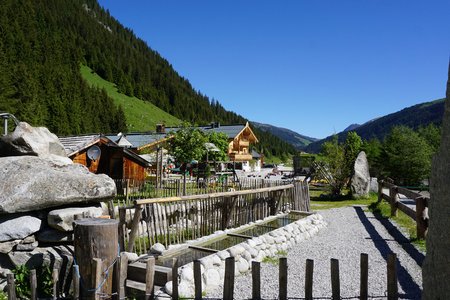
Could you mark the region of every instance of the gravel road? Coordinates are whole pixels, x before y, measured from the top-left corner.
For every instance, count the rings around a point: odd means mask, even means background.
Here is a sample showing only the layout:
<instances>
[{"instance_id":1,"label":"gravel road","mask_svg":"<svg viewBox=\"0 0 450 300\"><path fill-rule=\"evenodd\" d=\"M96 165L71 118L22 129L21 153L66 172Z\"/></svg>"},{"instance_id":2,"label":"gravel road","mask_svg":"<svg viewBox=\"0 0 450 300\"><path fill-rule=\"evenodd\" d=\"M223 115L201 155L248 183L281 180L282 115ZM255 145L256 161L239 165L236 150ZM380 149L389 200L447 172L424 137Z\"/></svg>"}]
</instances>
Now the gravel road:
<instances>
[{"instance_id":1,"label":"gravel road","mask_svg":"<svg viewBox=\"0 0 450 300\"><path fill-rule=\"evenodd\" d=\"M313 297L331 299L330 258L339 259L340 267L341 297L356 299L359 294L360 260L360 253L367 253L369 257L369 291L370 299L386 299L387 284L386 267L387 255L392 252L397 253L398 288L401 299L419 299L422 287L421 267L423 259L423 254L416 250L400 232L389 221L382 221L385 226L370 213L364 211L365 207L351 207L327 210L319 212L328 223L328 227L322 230L311 239L301 242L288 251L288 298L304 298L304 276L306 259L314 259ZM278 265L264 262L261 266L261 294L264 299L278 299ZM251 299L251 274L244 276L237 277L235 283L235 299ZM222 297L222 286L207 294L208 297Z\"/></svg>"}]
</instances>

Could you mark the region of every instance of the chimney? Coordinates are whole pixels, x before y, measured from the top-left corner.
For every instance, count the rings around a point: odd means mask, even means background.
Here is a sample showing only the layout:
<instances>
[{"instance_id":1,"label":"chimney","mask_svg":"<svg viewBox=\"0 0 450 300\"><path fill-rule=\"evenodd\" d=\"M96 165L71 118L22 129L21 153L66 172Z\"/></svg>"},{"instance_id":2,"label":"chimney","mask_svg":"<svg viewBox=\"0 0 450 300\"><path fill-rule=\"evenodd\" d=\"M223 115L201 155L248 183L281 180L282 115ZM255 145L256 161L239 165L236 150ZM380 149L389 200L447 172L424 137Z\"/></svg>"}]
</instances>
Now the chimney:
<instances>
[{"instance_id":1,"label":"chimney","mask_svg":"<svg viewBox=\"0 0 450 300\"><path fill-rule=\"evenodd\" d=\"M165 125L163 124L156 124L156 133L165 133Z\"/></svg>"}]
</instances>

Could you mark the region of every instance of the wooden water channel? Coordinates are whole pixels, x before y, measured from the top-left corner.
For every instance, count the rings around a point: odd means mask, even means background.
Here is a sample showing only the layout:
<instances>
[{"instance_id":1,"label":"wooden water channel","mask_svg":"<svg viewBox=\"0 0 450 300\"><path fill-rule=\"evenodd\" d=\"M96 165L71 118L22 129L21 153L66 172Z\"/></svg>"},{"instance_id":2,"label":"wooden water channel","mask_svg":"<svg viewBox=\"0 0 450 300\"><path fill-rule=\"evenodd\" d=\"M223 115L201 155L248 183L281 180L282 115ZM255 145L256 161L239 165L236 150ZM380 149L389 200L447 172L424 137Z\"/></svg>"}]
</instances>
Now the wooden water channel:
<instances>
[{"instance_id":1,"label":"wooden water channel","mask_svg":"<svg viewBox=\"0 0 450 300\"><path fill-rule=\"evenodd\" d=\"M310 211L308 183L297 181L292 183L284 185L254 189L187 196L147 199L135 200L133 208L121 207L119 211L119 241L122 249L140 254L147 253L152 245L156 243L161 243L166 246L183 243L188 240L194 239L214 233L215 231L238 227L275 214L291 210L302 211ZM132 221L127 226L126 215L132 215Z\"/></svg>"}]
</instances>

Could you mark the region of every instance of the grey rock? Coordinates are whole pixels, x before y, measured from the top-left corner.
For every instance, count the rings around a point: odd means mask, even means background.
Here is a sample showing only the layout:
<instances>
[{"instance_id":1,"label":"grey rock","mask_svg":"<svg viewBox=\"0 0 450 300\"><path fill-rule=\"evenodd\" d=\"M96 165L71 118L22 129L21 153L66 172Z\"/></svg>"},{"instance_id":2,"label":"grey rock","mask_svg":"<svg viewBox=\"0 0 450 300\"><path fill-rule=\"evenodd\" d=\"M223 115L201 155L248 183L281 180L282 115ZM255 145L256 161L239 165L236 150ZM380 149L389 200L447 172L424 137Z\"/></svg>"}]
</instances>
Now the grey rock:
<instances>
[{"instance_id":1,"label":"grey rock","mask_svg":"<svg viewBox=\"0 0 450 300\"><path fill-rule=\"evenodd\" d=\"M34 243L36 240L34 235L31 235L27 237L22 240L22 243Z\"/></svg>"},{"instance_id":2,"label":"grey rock","mask_svg":"<svg viewBox=\"0 0 450 300\"><path fill-rule=\"evenodd\" d=\"M52 207L83 202L98 202L112 199L116 194L116 187L114 181L109 177L103 174L97 175L89 172L87 168L79 164L75 164L59 166L51 162L38 157L30 156L18 156L14 157L4 157L0 158L0 189L2 192L0 195L0 212L5 213L9 213L31 211Z\"/></svg>"},{"instance_id":3,"label":"grey rock","mask_svg":"<svg viewBox=\"0 0 450 300\"><path fill-rule=\"evenodd\" d=\"M161 254L166 250L163 244L159 243L155 243L152 247L151 246L150 253L155 254L161 255L159 254Z\"/></svg>"},{"instance_id":4,"label":"grey rock","mask_svg":"<svg viewBox=\"0 0 450 300\"><path fill-rule=\"evenodd\" d=\"M66 232L62 232L54 229L47 229L40 231L37 235L37 239L39 242L48 243L60 244L62 242L71 242L74 240L73 233Z\"/></svg>"},{"instance_id":5,"label":"grey rock","mask_svg":"<svg viewBox=\"0 0 450 300\"><path fill-rule=\"evenodd\" d=\"M33 216L25 215L20 216L14 215L10 215L6 216L0 216L0 241L8 241L18 239L22 239L40 230L42 222L40 219Z\"/></svg>"},{"instance_id":6,"label":"grey rock","mask_svg":"<svg viewBox=\"0 0 450 300\"><path fill-rule=\"evenodd\" d=\"M369 166L365 152L361 151L358 155L355 162L354 167L354 174L351 180L351 192L354 197L364 197L369 194L370 186L370 179Z\"/></svg>"},{"instance_id":7,"label":"grey rock","mask_svg":"<svg viewBox=\"0 0 450 300\"><path fill-rule=\"evenodd\" d=\"M73 226L74 216L80 214L85 217L89 217L93 218L101 216L103 213L103 209L100 207L72 207L68 208L60 209L50 211L47 218L48 224L51 227L61 231L73 231Z\"/></svg>"},{"instance_id":8,"label":"grey rock","mask_svg":"<svg viewBox=\"0 0 450 300\"><path fill-rule=\"evenodd\" d=\"M370 192L377 193L378 193L378 187L379 189L378 183L378 179L374 177L371 177L370 182Z\"/></svg>"},{"instance_id":9,"label":"grey rock","mask_svg":"<svg viewBox=\"0 0 450 300\"><path fill-rule=\"evenodd\" d=\"M16 251L32 251L39 246L37 241L33 243L18 244L16 247Z\"/></svg>"},{"instance_id":10,"label":"grey rock","mask_svg":"<svg viewBox=\"0 0 450 300\"><path fill-rule=\"evenodd\" d=\"M66 157L67 156L63 146L60 142L57 136L44 127L33 127L25 122L20 122L13 132L0 138L0 156L15 156L28 155L45 157L51 155Z\"/></svg>"},{"instance_id":11,"label":"grey rock","mask_svg":"<svg viewBox=\"0 0 450 300\"><path fill-rule=\"evenodd\" d=\"M0 243L0 253L6 254L12 251L13 248L20 243L20 240L15 240L13 241L9 241Z\"/></svg>"}]
</instances>

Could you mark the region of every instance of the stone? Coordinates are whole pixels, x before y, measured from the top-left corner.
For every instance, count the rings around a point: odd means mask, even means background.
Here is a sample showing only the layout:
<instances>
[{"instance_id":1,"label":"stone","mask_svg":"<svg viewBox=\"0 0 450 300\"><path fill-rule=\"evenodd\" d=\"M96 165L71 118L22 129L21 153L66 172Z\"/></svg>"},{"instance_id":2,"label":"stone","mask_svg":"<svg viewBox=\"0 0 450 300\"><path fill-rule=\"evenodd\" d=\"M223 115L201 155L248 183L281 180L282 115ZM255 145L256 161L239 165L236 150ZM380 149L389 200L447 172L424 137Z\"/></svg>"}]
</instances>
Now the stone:
<instances>
[{"instance_id":1,"label":"stone","mask_svg":"<svg viewBox=\"0 0 450 300\"><path fill-rule=\"evenodd\" d=\"M65 208L61 209L53 210L49 212L47 217L48 225L53 228L62 231L73 231L73 223L75 215L83 215L83 217L92 218L100 217L103 213L103 209L100 207L71 207L69 208Z\"/></svg>"},{"instance_id":2,"label":"stone","mask_svg":"<svg viewBox=\"0 0 450 300\"><path fill-rule=\"evenodd\" d=\"M248 271L250 269L250 265L248 261L244 259L240 259L237 263L237 268L240 273L244 273Z\"/></svg>"},{"instance_id":3,"label":"stone","mask_svg":"<svg viewBox=\"0 0 450 300\"><path fill-rule=\"evenodd\" d=\"M351 180L351 192L353 197L364 197L368 196L370 189L370 180L369 165L367 159L366 153L362 150L358 155L354 164L354 174Z\"/></svg>"},{"instance_id":4,"label":"stone","mask_svg":"<svg viewBox=\"0 0 450 300\"><path fill-rule=\"evenodd\" d=\"M169 295L172 295L173 289L173 285L172 281L168 281L165 285L164 288L165 292Z\"/></svg>"},{"instance_id":5,"label":"stone","mask_svg":"<svg viewBox=\"0 0 450 300\"><path fill-rule=\"evenodd\" d=\"M45 157L50 155L54 155L63 157L67 157L64 147L59 140L57 136L44 127L33 127L25 122L20 122L13 132L12 132L7 135L0 138L0 157L11 156L18 156L27 155Z\"/></svg>"},{"instance_id":6,"label":"stone","mask_svg":"<svg viewBox=\"0 0 450 300\"><path fill-rule=\"evenodd\" d=\"M181 281L178 287L180 297L183 297L188 298L193 296L194 292L193 285L185 281ZM167 299L168 298L164 299L167 300Z\"/></svg>"},{"instance_id":7,"label":"stone","mask_svg":"<svg viewBox=\"0 0 450 300\"><path fill-rule=\"evenodd\" d=\"M220 276L220 274L218 270L213 268L214 269L210 269L206 270L203 276L205 283L205 284L208 288L215 287L221 284L222 282Z\"/></svg>"},{"instance_id":8,"label":"stone","mask_svg":"<svg viewBox=\"0 0 450 300\"><path fill-rule=\"evenodd\" d=\"M271 244L275 243L275 240L272 236L268 235L265 237L266 241L267 244Z\"/></svg>"},{"instance_id":9,"label":"stone","mask_svg":"<svg viewBox=\"0 0 450 300\"><path fill-rule=\"evenodd\" d=\"M193 273L193 269L190 267L184 267L181 271L181 276L180 274L181 280L192 281L194 280Z\"/></svg>"},{"instance_id":10,"label":"stone","mask_svg":"<svg viewBox=\"0 0 450 300\"><path fill-rule=\"evenodd\" d=\"M229 252L232 257L236 257L245 251L245 248L241 247L243 246L237 245L235 246L234 246L228 249Z\"/></svg>"},{"instance_id":11,"label":"stone","mask_svg":"<svg viewBox=\"0 0 450 300\"><path fill-rule=\"evenodd\" d=\"M66 232L62 232L54 229L49 228L41 231L36 236L38 241L41 242L45 243L58 244L68 242L73 242L74 238L73 233Z\"/></svg>"},{"instance_id":12,"label":"stone","mask_svg":"<svg viewBox=\"0 0 450 300\"><path fill-rule=\"evenodd\" d=\"M30 156L17 156L15 157L0 157L0 189L2 192L0 195L0 213L10 213L32 211L44 209L52 207L77 203L98 202L110 200L116 195L116 187L114 181L106 175L102 174L97 175L92 173L84 166L80 164L75 164L58 166L51 162L38 157Z\"/></svg>"},{"instance_id":13,"label":"stone","mask_svg":"<svg viewBox=\"0 0 450 300\"><path fill-rule=\"evenodd\" d=\"M164 245L160 243L156 243L151 247L150 252L151 254L155 254L160 255L166 250Z\"/></svg>"},{"instance_id":14,"label":"stone","mask_svg":"<svg viewBox=\"0 0 450 300\"><path fill-rule=\"evenodd\" d=\"M6 254L12 251L13 248L20 243L20 240L15 240L13 241L1 242L0 245L0 253Z\"/></svg>"},{"instance_id":15,"label":"stone","mask_svg":"<svg viewBox=\"0 0 450 300\"><path fill-rule=\"evenodd\" d=\"M37 240L36 239L34 235L29 235L31 236L28 236L22 240L22 243L33 243Z\"/></svg>"},{"instance_id":16,"label":"stone","mask_svg":"<svg viewBox=\"0 0 450 300\"><path fill-rule=\"evenodd\" d=\"M377 193L378 193L378 187L379 189L378 182L378 178L376 178L372 177L370 180L370 192Z\"/></svg>"},{"instance_id":17,"label":"stone","mask_svg":"<svg viewBox=\"0 0 450 300\"><path fill-rule=\"evenodd\" d=\"M230 257L230 253L228 251L224 250L217 252L216 254L221 260L225 260L226 258Z\"/></svg>"},{"instance_id":18,"label":"stone","mask_svg":"<svg viewBox=\"0 0 450 300\"><path fill-rule=\"evenodd\" d=\"M258 250L257 250L253 248L249 250L249 253L253 259L254 258L258 255Z\"/></svg>"},{"instance_id":19,"label":"stone","mask_svg":"<svg viewBox=\"0 0 450 300\"><path fill-rule=\"evenodd\" d=\"M125 251L120 253L123 254L128 258L128 262L131 263L136 261L140 258L139 257L137 253L127 252Z\"/></svg>"},{"instance_id":20,"label":"stone","mask_svg":"<svg viewBox=\"0 0 450 300\"><path fill-rule=\"evenodd\" d=\"M221 258L217 255L212 255L211 259L213 267L214 266L221 266L222 264L222 262Z\"/></svg>"},{"instance_id":21,"label":"stone","mask_svg":"<svg viewBox=\"0 0 450 300\"><path fill-rule=\"evenodd\" d=\"M33 243L19 244L17 245L15 250L18 251L32 251L39 246L37 241Z\"/></svg>"},{"instance_id":22,"label":"stone","mask_svg":"<svg viewBox=\"0 0 450 300\"><path fill-rule=\"evenodd\" d=\"M26 238L28 236L33 234L41 229L42 222L40 219L30 215L9 215L5 216L0 216L0 242ZM0 194L0 198L2 197Z\"/></svg>"}]
</instances>

